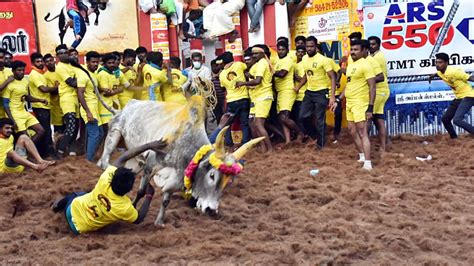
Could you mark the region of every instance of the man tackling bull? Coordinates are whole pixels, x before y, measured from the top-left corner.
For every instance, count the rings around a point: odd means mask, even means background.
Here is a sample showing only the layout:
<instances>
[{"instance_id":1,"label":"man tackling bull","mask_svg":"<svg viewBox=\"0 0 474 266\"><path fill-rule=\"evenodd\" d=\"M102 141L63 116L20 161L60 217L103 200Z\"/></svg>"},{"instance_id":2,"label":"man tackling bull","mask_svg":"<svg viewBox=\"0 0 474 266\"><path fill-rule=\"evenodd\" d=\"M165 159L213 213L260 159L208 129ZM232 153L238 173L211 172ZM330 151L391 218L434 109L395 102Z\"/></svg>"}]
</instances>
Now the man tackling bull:
<instances>
[{"instance_id":1,"label":"man tackling bull","mask_svg":"<svg viewBox=\"0 0 474 266\"><path fill-rule=\"evenodd\" d=\"M148 143L129 150L117 159L112 165L108 167L100 177L98 182L92 191L88 193L82 192L73 192L58 200L53 204L52 209L56 213L64 210L67 222L72 232L77 235L97 230L118 221L124 221L136 224L141 223L147 214L154 191L153 187L149 184L146 188L145 200L139 210L135 208L130 199L126 194L132 190L135 179L135 175L132 170L124 167L125 163L129 160L145 151L150 150L159 151L167 145L164 141L159 140Z\"/></svg>"}]
</instances>

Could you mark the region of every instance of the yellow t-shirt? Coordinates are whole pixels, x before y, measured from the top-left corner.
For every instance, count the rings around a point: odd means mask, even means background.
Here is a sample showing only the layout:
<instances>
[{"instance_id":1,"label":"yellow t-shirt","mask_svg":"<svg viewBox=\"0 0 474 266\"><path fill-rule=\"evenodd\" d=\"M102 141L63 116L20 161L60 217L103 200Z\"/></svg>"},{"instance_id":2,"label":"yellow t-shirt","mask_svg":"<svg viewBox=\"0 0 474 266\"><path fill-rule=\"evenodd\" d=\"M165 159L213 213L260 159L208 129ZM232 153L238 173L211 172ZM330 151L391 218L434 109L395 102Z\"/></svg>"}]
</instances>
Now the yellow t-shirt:
<instances>
[{"instance_id":1,"label":"yellow t-shirt","mask_svg":"<svg viewBox=\"0 0 474 266\"><path fill-rule=\"evenodd\" d=\"M86 73L79 69L77 77L77 81L78 87L84 88L85 89L84 93L84 97L87 103L91 102L91 103L95 102L97 104L98 100L97 96L95 92L93 84L89 77L88 77ZM89 74L92 78L95 84L98 85L97 77L95 76L98 74L88 71L90 70L87 70Z\"/></svg>"},{"instance_id":2,"label":"yellow t-shirt","mask_svg":"<svg viewBox=\"0 0 474 266\"><path fill-rule=\"evenodd\" d=\"M371 78L375 78L375 75L373 69L367 61L366 59L362 58L358 60L349 64L346 71L347 83L345 93L348 102L351 101L364 101L364 102L369 100L369 86L367 80Z\"/></svg>"},{"instance_id":3,"label":"yellow t-shirt","mask_svg":"<svg viewBox=\"0 0 474 266\"><path fill-rule=\"evenodd\" d=\"M304 67L302 62L300 62L296 64L295 69L295 74L302 78L305 74L305 72ZM303 101L305 93L305 92L307 89L307 83L308 85L307 81L299 90L297 94L296 101ZM296 87L299 83L299 82L295 80L294 86Z\"/></svg>"},{"instance_id":4,"label":"yellow t-shirt","mask_svg":"<svg viewBox=\"0 0 474 266\"><path fill-rule=\"evenodd\" d=\"M113 166L109 166L100 177L98 182L91 192L79 197L75 198L71 204L71 212L72 220L79 233L83 233L97 230L117 221L124 221L132 223L136 221L138 217L138 212L134 207L129 197L125 195L123 196L119 196L112 191L111 182L114 174L117 168Z\"/></svg>"},{"instance_id":5,"label":"yellow t-shirt","mask_svg":"<svg viewBox=\"0 0 474 266\"><path fill-rule=\"evenodd\" d=\"M376 84L376 89L377 93L387 94L390 90L389 89L387 71L386 59L382 52L379 51L373 55L366 57L372 62L376 62L383 73L384 77L384 81ZM381 72L377 72L374 68L376 75Z\"/></svg>"},{"instance_id":6,"label":"yellow t-shirt","mask_svg":"<svg viewBox=\"0 0 474 266\"><path fill-rule=\"evenodd\" d=\"M129 84L133 85L135 82L137 78L137 74L135 70L129 70L126 72L122 72L125 68L122 64L121 67L121 75ZM128 88L124 88L124 91L118 95L119 99L121 103L125 103L134 98L135 91L131 90ZM123 105L122 108L124 107Z\"/></svg>"},{"instance_id":7,"label":"yellow t-shirt","mask_svg":"<svg viewBox=\"0 0 474 266\"><path fill-rule=\"evenodd\" d=\"M279 59L278 52L275 50L271 48L270 49L271 56L270 57L270 63L273 65L271 66L276 66L276 64ZM296 50L289 50L288 54L286 55L289 56L296 65L297 61Z\"/></svg>"},{"instance_id":8,"label":"yellow t-shirt","mask_svg":"<svg viewBox=\"0 0 474 266\"><path fill-rule=\"evenodd\" d=\"M171 74L173 82L172 84L165 83L161 85L161 87L162 97L165 102L172 102L176 103L185 104L187 103L182 87L185 82L187 81L187 77L182 74L182 72L178 69L174 69L174 67L171 71Z\"/></svg>"},{"instance_id":9,"label":"yellow t-shirt","mask_svg":"<svg viewBox=\"0 0 474 266\"><path fill-rule=\"evenodd\" d=\"M25 77L21 80L14 80L4 89L2 98L10 100L9 106L13 116L15 117L17 113L18 114L24 114L28 112L25 109L24 100L24 96L28 95L28 81Z\"/></svg>"},{"instance_id":10,"label":"yellow t-shirt","mask_svg":"<svg viewBox=\"0 0 474 266\"><path fill-rule=\"evenodd\" d=\"M331 62L332 60L318 53L312 57L305 55L302 60L305 71L307 78L307 90L312 91L318 91L326 89L330 89L331 85L330 80L327 73L334 69Z\"/></svg>"},{"instance_id":11,"label":"yellow t-shirt","mask_svg":"<svg viewBox=\"0 0 474 266\"><path fill-rule=\"evenodd\" d=\"M0 85L4 83L8 78L8 77L13 75L13 74L10 68L4 67L3 70L0 71ZM6 117L6 114L3 105L3 103L0 103L0 118L2 118ZM1 92L0 95L1 96ZM1 97L0 98L1 101Z\"/></svg>"},{"instance_id":12,"label":"yellow t-shirt","mask_svg":"<svg viewBox=\"0 0 474 266\"><path fill-rule=\"evenodd\" d=\"M0 169L4 166L7 158L7 154L14 149L14 139L12 135L8 138L4 138L0 137Z\"/></svg>"},{"instance_id":13,"label":"yellow t-shirt","mask_svg":"<svg viewBox=\"0 0 474 266\"><path fill-rule=\"evenodd\" d=\"M56 92L56 94L51 94L50 92L50 100L49 104L51 113L51 124L53 125L60 126L63 124L62 119L63 115L59 102L59 96ZM54 87L56 84L56 82L59 82L59 78L56 72L55 71L53 72L47 71L43 74L47 81L47 86L50 87Z\"/></svg>"},{"instance_id":14,"label":"yellow t-shirt","mask_svg":"<svg viewBox=\"0 0 474 266\"><path fill-rule=\"evenodd\" d=\"M77 97L77 93L76 89L66 84L66 80L71 77L76 77L76 68L68 64L62 63L60 61L56 67L56 72L59 78L59 85L58 89L59 95L60 106L64 114L71 113L76 113L76 116L78 116L78 109L79 105Z\"/></svg>"},{"instance_id":15,"label":"yellow t-shirt","mask_svg":"<svg viewBox=\"0 0 474 266\"><path fill-rule=\"evenodd\" d=\"M459 68L448 66L444 74L439 71L437 73L438 76L450 86L453 91L455 95L456 99L462 99L466 97L474 97L474 91L473 87L469 84L468 80L470 76L465 72Z\"/></svg>"},{"instance_id":16,"label":"yellow t-shirt","mask_svg":"<svg viewBox=\"0 0 474 266\"><path fill-rule=\"evenodd\" d=\"M30 74L28 78L29 79L29 83L30 95L36 98L41 99L46 99L48 102L48 106L43 103L36 102L32 103L32 107L35 108L50 109L50 104L49 106L50 98L50 93L45 93L40 90L39 87L43 86L47 87L47 81L43 74L40 73L34 69L33 69Z\"/></svg>"},{"instance_id":17,"label":"yellow t-shirt","mask_svg":"<svg viewBox=\"0 0 474 266\"><path fill-rule=\"evenodd\" d=\"M289 72L283 78L275 77L275 86L277 91L279 92L285 90L293 90L294 82L294 69L295 64L292 58L288 55L286 57L277 60L275 66L275 71L285 70Z\"/></svg>"},{"instance_id":18,"label":"yellow t-shirt","mask_svg":"<svg viewBox=\"0 0 474 266\"><path fill-rule=\"evenodd\" d=\"M249 98L247 86L243 86L238 88L235 86L237 82L245 82L246 80L244 72L247 68L246 64L239 62L233 62L231 66L225 69L219 74L219 78L221 86L225 88L227 93L226 98L227 103Z\"/></svg>"},{"instance_id":19,"label":"yellow t-shirt","mask_svg":"<svg viewBox=\"0 0 474 266\"><path fill-rule=\"evenodd\" d=\"M123 75L116 77L114 73L109 73L105 70L100 70L96 76L98 84L98 88L103 89L117 90L119 86L124 86L126 81L123 77ZM112 107L114 103L115 100L118 105L117 101L118 99L117 95L110 96L106 96L102 93L101 93L104 101L106 104ZM101 115L104 114L112 114L101 104L99 104L99 111ZM120 106L116 107L120 108Z\"/></svg>"},{"instance_id":20,"label":"yellow t-shirt","mask_svg":"<svg viewBox=\"0 0 474 266\"><path fill-rule=\"evenodd\" d=\"M155 96L155 100L157 101L161 101L163 100L161 96L161 90L160 90L162 85L167 82L167 79L166 70L160 70L152 66L147 64L143 69L144 80L145 94L146 92L145 100L150 100L149 90L151 85L155 86L154 90Z\"/></svg>"},{"instance_id":21,"label":"yellow t-shirt","mask_svg":"<svg viewBox=\"0 0 474 266\"><path fill-rule=\"evenodd\" d=\"M268 63L264 57L252 66L249 72L254 77L262 77L261 83L253 88L248 88L253 92L249 93L256 98L251 100L256 100L273 99L272 82L272 74Z\"/></svg>"}]
</instances>

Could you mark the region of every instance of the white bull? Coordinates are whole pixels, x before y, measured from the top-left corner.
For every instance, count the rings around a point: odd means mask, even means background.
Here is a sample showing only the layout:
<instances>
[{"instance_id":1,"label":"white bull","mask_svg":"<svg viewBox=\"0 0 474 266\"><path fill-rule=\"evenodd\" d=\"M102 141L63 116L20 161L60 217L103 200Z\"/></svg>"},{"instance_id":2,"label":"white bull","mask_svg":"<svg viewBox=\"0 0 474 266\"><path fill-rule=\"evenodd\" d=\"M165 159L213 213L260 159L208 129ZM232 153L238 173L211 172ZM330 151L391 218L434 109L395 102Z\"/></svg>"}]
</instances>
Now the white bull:
<instances>
[{"instance_id":1,"label":"white bull","mask_svg":"<svg viewBox=\"0 0 474 266\"><path fill-rule=\"evenodd\" d=\"M104 169L109 165L110 156L120 140L122 136L128 149L156 140L163 139L167 142L167 146L162 153L151 151L145 152L136 158L142 163L144 171L135 203L143 196L146 186L154 175L154 182L163 190L163 198L160 210L154 225L163 225L165 209L169 203L171 193L185 190L183 178L186 168L200 148L210 143L204 127L205 109L203 98L199 96L189 97L187 106L171 103L132 100L122 111L116 113L109 124L109 131L106 139L104 151L97 165ZM234 176L222 173L222 168L217 169L211 165L210 158L212 154L222 162L229 166L237 163L240 158L263 138L255 139L243 146L232 154L226 154L224 147L224 137L227 127L220 132L212 150L206 153L199 163L195 173L192 185L192 195L197 201L196 205L202 212L217 213L220 198L224 189Z\"/></svg>"}]
</instances>

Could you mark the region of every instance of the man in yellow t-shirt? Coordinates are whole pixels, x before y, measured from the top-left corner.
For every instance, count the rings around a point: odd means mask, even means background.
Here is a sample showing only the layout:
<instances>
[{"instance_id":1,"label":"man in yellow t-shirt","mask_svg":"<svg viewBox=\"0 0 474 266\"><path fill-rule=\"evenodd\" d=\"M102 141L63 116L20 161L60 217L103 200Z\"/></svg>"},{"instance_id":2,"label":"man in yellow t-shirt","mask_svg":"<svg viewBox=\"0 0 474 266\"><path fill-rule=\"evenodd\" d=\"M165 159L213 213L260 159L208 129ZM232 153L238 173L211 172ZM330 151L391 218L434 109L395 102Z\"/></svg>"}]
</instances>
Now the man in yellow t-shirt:
<instances>
[{"instance_id":1,"label":"man in yellow t-shirt","mask_svg":"<svg viewBox=\"0 0 474 266\"><path fill-rule=\"evenodd\" d=\"M86 145L86 156L87 160L92 161L103 137L103 130L101 126L102 123L100 118L98 106L100 105L95 91L94 85L97 86L96 71L98 68L101 55L94 51L91 51L86 54L86 67L88 72L87 74L81 70L78 74L77 80L78 88L78 96L81 107L80 109L81 117L85 124L85 129L87 138Z\"/></svg>"},{"instance_id":2,"label":"man in yellow t-shirt","mask_svg":"<svg viewBox=\"0 0 474 266\"><path fill-rule=\"evenodd\" d=\"M163 61L163 56L161 52L150 52L147 56L147 65L143 68L143 72L145 92L146 97L142 100L163 101L161 94L161 86L166 83L171 84L173 83L171 75L171 70L168 64Z\"/></svg>"},{"instance_id":3,"label":"man in yellow t-shirt","mask_svg":"<svg viewBox=\"0 0 474 266\"><path fill-rule=\"evenodd\" d=\"M331 60L317 52L317 39L313 36L309 36L306 40L306 50L307 54L303 57L302 61L305 72L305 74L295 89L297 92L307 82L307 88L301 108L300 117L309 136L316 140L316 149L319 150L324 147L326 140L325 134L326 112L327 106L332 104L335 100L336 76ZM313 122L313 113L316 118L316 128Z\"/></svg>"},{"instance_id":4,"label":"man in yellow t-shirt","mask_svg":"<svg viewBox=\"0 0 474 266\"><path fill-rule=\"evenodd\" d=\"M51 54L47 54L43 57L47 71L43 74L47 81L47 87L51 88L55 88L55 90L50 92L50 101L49 105L50 107L51 123L54 127L54 132L56 136L62 135L63 131L63 114L59 102L58 88L59 84L59 78L56 72L56 65L55 58Z\"/></svg>"},{"instance_id":5,"label":"man in yellow t-shirt","mask_svg":"<svg viewBox=\"0 0 474 266\"><path fill-rule=\"evenodd\" d=\"M374 121L378 132L380 143L380 149L382 153L386 151L387 136L387 132L385 124L384 108L387 101L390 95L390 91L388 83L387 74L387 66L386 59L384 55L380 50L380 46L381 42L380 38L374 36L368 37L370 56L366 58L368 58L374 65L378 65L382 74L376 71L376 96L374 106Z\"/></svg>"},{"instance_id":6,"label":"man in yellow t-shirt","mask_svg":"<svg viewBox=\"0 0 474 266\"><path fill-rule=\"evenodd\" d=\"M50 93L58 90L55 86L48 87L48 83L44 75L47 70L44 63L43 56L39 53L33 53L30 57L32 65L32 69L28 78L29 80L29 89L30 95L38 99L45 99L49 104L39 103L37 102L32 104L34 114L37 119L45 131L45 133L38 143L38 150L43 157L52 156L56 155L53 145L51 128L50 99Z\"/></svg>"},{"instance_id":7,"label":"man in yellow t-shirt","mask_svg":"<svg viewBox=\"0 0 474 266\"><path fill-rule=\"evenodd\" d=\"M116 108L120 110L120 105L118 101L118 94L122 92L124 88L128 88L132 85L127 81L125 80L124 76L116 66L117 57L113 54L110 53L103 56L102 60L105 65L99 68L97 76L98 88L101 93L103 101L111 108L115 103ZM101 122L104 128L105 134L107 131L107 126L113 115L100 101L98 109Z\"/></svg>"},{"instance_id":8,"label":"man in yellow t-shirt","mask_svg":"<svg viewBox=\"0 0 474 266\"><path fill-rule=\"evenodd\" d=\"M278 59L275 65L275 73L273 74L275 87L277 92L277 106L278 118L283 127L283 131L285 136L285 144L288 144L291 140L292 133L298 135L300 131L296 123L290 117L290 113L293 107L297 94L294 88L294 74L295 64L288 54L288 43L284 41L277 42Z\"/></svg>"},{"instance_id":9,"label":"man in yellow t-shirt","mask_svg":"<svg viewBox=\"0 0 474 266\"><path fill-rule=\"evenodd\" d=\"M359 162L364 162L363 169L367 170L371 170L372 166L370 154L370 142L367 127L367 122L372 120L376 89L376 81L373 69L368 61L364 58L367 54L368 50L368 46L364 45L362 40L353 40L351 43L351 55L353 62L349 64L346 71L347 83L345 90L341 93L341 98L346 97L346 113L348 124L348 128L353 138L359 153ZM332 108L333 110L338 102L336 101Z\"/></svg>"},{"instance_id":10,"label":"man in yellow t-shirt","mask_svg":"<svg viewBox=\"0 0 474 266\"><path fill-rule=\"evenodd\" d=\"M468 74L461 69L452 66L448 66L449 59L449 55L445 53L438 53L436 56L436 67L437 73L430 76L429 83L433 77L438 76L453 90L455 97L451 104L443 115L442 121L451 138L457 138L457 134L451 122L452 119L455 125L462 128L472 135L474 134L474 127L463 119L465 114L469 112L474 105L474 90L472 86L469 82L474 82L474 76Z\"/></svg>"},{"instance_id":11,"label":"man in yellow t-shirt","mask_svg":"<svg viewBox=\"0 0 474 266\"><path fill-rule=\"evenodd\" d=\"M269 115L273 100L272 81L273 72L268 57L271 53L265 45L256 45L251 49L255 62L248 73L253 78L246 82L242 81L236 82L236 87L245 87L249 88L249 92L252 112L249 114L252 118L250 122L253 128L252 132L256 133L257 137L265 137L262 152L270 151L274 151L267 131L265 127L265 122Z\"/></svg>"},{"instance_id":12,"label":"man in yellow t-shirt","mask_svg":"<svg viewBox=\"0 0 474 266\"><path fill-rule=\"evenodd\" d=\"M26 111L25 106L26 101L33 103L38 102L48 104L47 100L36 98L28 94L28 81L24 76L26 63L19 61L14 61L11 63L14 79L7 87L4 91L2 96L5 110L8 116L16 124L16 132L19 134L27 134L27 129L35 130L36 134L31 139L37 144L38 144L45 132L45 131L36 118L30 113Z\"/></svg>"},{"instance_id":13,"label":"man in yellow t-shirt","mask_svg":"<svg viewBox=\"0 0 474 266\"><path fill-rule=\"evenodd\" d=\"M54 161L48 161L43 159L40 155L31 139L25 134L20 135L17 140L16 145L14 145L13 131L14 123L11 119L5 118L0 118L0 173L17 173L23 171L26 166L40 172L49 166L55 163ZM36 160L36 164L27 159L28 153Z\"/></svg>"},{"instance_id":14,"label":"man in yellow t-shirt","mask_svg":"<svg viewBox=\"0 0 474 266\"><path fill-rule=\"evenodd\" d=\"M302 140L304 144L309 138L304 126L299 118L301 109L302 101L303 101L305 92L307 88L307 82L298 90L296 97L291 114L291 118L296 122L299 128L303 135ZM295 65L294 76L294 83L293 87L296 88L302 79L305 74L304 67L302 61L303 58L306 54L306 50L305 45L300 45L296 47L297 64ZM307 39L303 37L305 41Z\"/></svg>"},{"instance_id":15,"label":"man in yellow t-shirt","mask_svg":"<svg viewBox=\"0 0 474 266\"><path fill-rule=\"evenodd\" d=\"M176 57L170 57L170 63L172 80L173 84L164 83L161 87L162 97L163 101L167 102L171 102L180 104L185 105L187 102L182 86L184 85L187 80L187 77L183 75L180 69L181 62L180 58Z\"/></svg>"},{"instance_id":16,"label":"man in yellow t-shirt","mask_svg":"<svg viewBox=\"0 0 474 266\"><path fill-rule=\"evenodd\" d=\"M150 203L154 194L154 189L149 183L146 189L145 201L138 212L130 199L126 194L132 190L135 179L135 175L132 170L124 167L125 163L132 158L148 150L160 151L167 145L162 141L155 141L129 150L123 154L110 166L105 171L100 177L97 183L92 191L88 193L82 192L76 192L69 194L53 203L52 210L55 212L65 211L67 221L72 232L77 235L98 230L110 224L120 221L125 221L131 223L138 224L143 221L148 211Z\"/></svg>"},{"instance_id":17,"label":"man in yellow t-shirt","mask_svg":"<svg viewBox=\"0 0 474 266\"><path fill-rule=\"evenodd\" d=\"M5 89L8 84L14 80L13 75L13 74L10 68L6 67L4 63L4 59L7 52L4 48L0 48L0 101L1 99L2 91ZM5 118L6 114L3 105L4 104L0 104L0 118Z\"/></svg>"},{"instance_id":18,"label":"man in yellow t-shirt","mask_svg":"<svg viewBox=\"0 0 474 266\"><path fill-rule=\"evenodd\" d=\"M78 130L79 104L77 94L77 75L76 69L78 69L70 64L79 65L73 61L69 55L69 52L66 45L63 44L56 47L56 52L59 62L56 67L56 73L59 79L59 87L58 87L60 106L63 112L64 135L59 141L57 145L57 149L59 156L63 157L75 141L77 136Z\"/></svg>"},{"instance_id":19,"label":"man in yellow t-shirt","mask_svg":"<svg viewBox=\"0 0 474 266\"><path fill-rule=\"evenodd\" d=\"M134 99L141 100L145 100L143 99L147 97L147 92L143 86L144 82L144 76L143 78L144 69L147 65L146 58L148 52L146 48L141 46L135 50L135 52L139 61L135 63L134 68L135 72L137 73L137 77L135 85L142 88L142 90L139 90L135 91L134 95Z\"/></svg>"},{"instance_id":20,"label":"man in yellow t-shirt","mask_svg":"<svg viewBox=\"0 0 474 266\"><path fill-rule=\"evenodd\" d=\"M250 104L247 86L236 87L237 82L246 82L245 73L247 67L245 63L239 62L234 62L233 54L230 52L226 52L219 56L219 60L222 60L223 69L219 75L220 86L227 92L226 97L227 107L226 112L232 114L232 120L228 123L233 123L235 117L239 117L240 124L242 131L242 145L250 140L249 116ZM226 132L226 145L232 146L233 142L230 131Z\"/></svg>"},{"instance_id":21,"label":"man in yellow t-shirt","mask_svg":"<svg viewBox=\"0 0 474 266\"><path fill-rule=\"evenodd\" d=\"M118 97L121 108L123 109L134 96L137 91L131 88L135 88L135 84L137 80L137 73L134 67L136 59L136 54L134 50L130 49L125 49L123 53L122 65L121 65L120 69L122 73L125 80L129 82L130 86L131 87L125 88L123 92L118 94ZM143 92L139 90L138 92Z\"/></svg>"}]
</instances>

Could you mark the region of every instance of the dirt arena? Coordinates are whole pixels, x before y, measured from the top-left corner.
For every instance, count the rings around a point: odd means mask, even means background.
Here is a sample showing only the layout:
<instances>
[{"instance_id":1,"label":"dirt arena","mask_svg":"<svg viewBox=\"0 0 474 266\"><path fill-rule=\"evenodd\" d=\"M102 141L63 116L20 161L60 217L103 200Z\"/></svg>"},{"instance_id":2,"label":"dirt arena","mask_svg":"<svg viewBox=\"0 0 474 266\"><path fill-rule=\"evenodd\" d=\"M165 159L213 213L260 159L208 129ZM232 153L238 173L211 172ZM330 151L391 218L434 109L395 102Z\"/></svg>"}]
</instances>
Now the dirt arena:
<instances>
[{"instance_id":1,"label":"dirt arena","mask_svg":"<svg viewBox=\"0 0 474 266\"><path fill-rule=\"evenodd\" d=\"M214 220L188 207L178 195L174 196L167 213L165 229L158 229L153 224L161 198L158 189L149 213L142 225L116 224L98 232L76 237L70 233L63 215L53 213L49 208L52 201L66 192L92 189L101 171L96 166L81 159L70 158L40 174L30 171L17 176L4 174L0 179L0 264L108 264L199 263L226 264L230 263L293 264L426 264L474 264L474 138L464 137L458 140L449 140L444 136L425 138L405 136L393 140L390 153L381 160L375 152L374 169L370 174L359 169L354 149L347 138L336 145L330 144L323 152L316 152L309 146L296 144L270 156L253 153L248 156L244 172L222 198L219 216ZM434 160L422 162L414 158L431 154ZM308 174L313 167L321 170L315 178Z\"/></svg>"}]
</instances>

